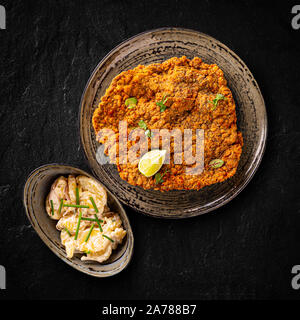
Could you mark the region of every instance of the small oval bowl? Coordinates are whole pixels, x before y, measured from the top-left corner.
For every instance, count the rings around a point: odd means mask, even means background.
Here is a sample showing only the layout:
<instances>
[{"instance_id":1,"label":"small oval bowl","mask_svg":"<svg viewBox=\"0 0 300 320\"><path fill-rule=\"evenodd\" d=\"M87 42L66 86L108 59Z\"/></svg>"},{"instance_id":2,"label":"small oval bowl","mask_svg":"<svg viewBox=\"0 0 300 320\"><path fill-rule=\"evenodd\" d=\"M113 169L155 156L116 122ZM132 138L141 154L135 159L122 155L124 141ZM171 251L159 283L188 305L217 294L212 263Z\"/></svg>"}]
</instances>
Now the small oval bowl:
<instances>
[{"instance_id":1,"label":"small oval bowl","mask_svg":"<svg viewBox=\"0 0 300 320\"><path fill-rule=\"evenodd\" d=\"M45 244L60 258L69 265L78 270L94 277L107 277L112 276L122 271L129 263L133 253L134 239L129 220L122 206L115 196L104 187L107 192L107 204L111 210L119 214L127 234L123 241L112 254L108 260L104 263L100 264L96 262L88 262L80 260L81 254L74 255L72 259L67 257L65 249L60 240L60 233L56 228L57 221L50 219L45 209L45 199L50 190L51 185L58 176L62 175L66 176L70 174L77 175L85 175L98 181L93 176L82 170L68 165L54 164L48 164L35 169L29 176L24 187L24 191L23 200L27 216L33 227Z\"/></svg>"}]
</instances>

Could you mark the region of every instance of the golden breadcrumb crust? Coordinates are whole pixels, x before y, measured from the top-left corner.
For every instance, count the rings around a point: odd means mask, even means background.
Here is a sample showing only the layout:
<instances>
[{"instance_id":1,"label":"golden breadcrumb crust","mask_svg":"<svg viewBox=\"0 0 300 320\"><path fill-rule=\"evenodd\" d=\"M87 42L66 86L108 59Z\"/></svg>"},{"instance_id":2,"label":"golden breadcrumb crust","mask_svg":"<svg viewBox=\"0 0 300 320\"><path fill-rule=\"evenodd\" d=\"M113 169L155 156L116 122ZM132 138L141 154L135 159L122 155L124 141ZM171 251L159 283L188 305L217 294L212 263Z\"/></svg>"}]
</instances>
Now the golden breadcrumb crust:
<instances>
[{"instance_id":1,"label":"golden breadcrumb crust","mask_svg":"<svg viewBox=\"0 0 300 320\"><path fill-rule=\"evenodd\" d=\"M138 127L138 121L143 120L146 124L148 129L170 129L179 128L182 133L184 129L204 129L204 171L198 175L187 175L185 170L188 166L184 160L182 164L174 164L174 144L171 140L171 148L170 164L164 164L160 172L163 173L167 170L162 183L157 183L154 176L149 178L140 173L138 169L138 162L122 164L117 151L117 167L121 178L133 185L148 189L153 189L164 191L175 189L200 189L205 186L224 181L235 174L241 156L243 141L241 133L237 131L235 104L231 91L227 86L227 82L221 69L215 64L207 64L197 57L191 60L184 56L180 58L174 57L160 64L153 64L146 66L140 65L131 70L125 71L114 78L94 113L92 121L96 135L100 129L108 128L117 133L117 147L118 145L118 125L121 120L127 121L128 133L134 128ZM138 102L134 108L129 109L125 104L125 99L136 96ZM222 159L225 163L221 168L212 168L209 164L212 159ZM169 98L165 104L166 108L164 112L160 112L160 107L155 103L162 100L166 94ZM224 95L225 99L218 100L216 108L212 102L216 97L216 93ZM100 143L108 142L109 138L97 138ZM108 155L112 143L105 149ZM148 137L149 151L152 140ZM128 142L128 150L134 143ZM192 144L193 151L195 151L195 140Z\"/></svg>"}]
</instances>

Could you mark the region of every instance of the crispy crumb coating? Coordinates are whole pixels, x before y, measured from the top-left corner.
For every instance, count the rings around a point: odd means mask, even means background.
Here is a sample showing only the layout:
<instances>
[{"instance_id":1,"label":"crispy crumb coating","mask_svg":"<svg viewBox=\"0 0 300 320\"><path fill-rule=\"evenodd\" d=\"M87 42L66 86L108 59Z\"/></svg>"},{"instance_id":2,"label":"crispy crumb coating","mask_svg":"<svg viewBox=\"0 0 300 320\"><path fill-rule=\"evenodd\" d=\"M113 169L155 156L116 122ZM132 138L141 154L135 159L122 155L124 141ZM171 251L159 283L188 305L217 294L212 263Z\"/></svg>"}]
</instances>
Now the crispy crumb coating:
<instances>
[{"instance_id":1,"label":"crispy crumb coating","mask_svg":"<svg viewBox=\"0 0 300 320\"><path fill-rule=\"evenodd\" d=\"M121 178L133 185L148 189L154 189L162 191L177 189L200 189L205 186L224 181L234 175L237 169L242 150L243 141L242 134L237 130L235 104L231 91L227 86L227 82L221 69L215 64L207 64L197 57L191 60L184 56L180 58L174 57L159 64L153 64L146 66L140 65L131 70L125 71L114 78L94 113L92 121L96 134L102 129L107 128L112 129L117 135L116 143L118 148L118 130L119 120L127 121L128 133L134 128L138 127L138 121L143 120L146 124L148 129L160 129L164 128L170 130L177 128L182 132L186 129L204 129L204 168L201 174L195 175L188 175L185 170L189 166L184 160L182 164L174 164L174 144L171 139L170 152L170 164L163 164L161 172L169 171L164 175L162 183L157 184L154 177L147 178L138 171L138 162L121 164L118 151L116 160L118 170ZM130 97L136 97L138 101L136 107L129 109L125 104L125 100ZM98 137L98 141L102 143L106 142L106 152L109 156L113 143L108 144L110 138ZM224 165L219 168L212 168L209 164L212 159L223 159ZM166 110L162 112L157 104L166 94L169 98L166 103ZM222 94L225 98L218 101L217 106L213 105L212 101L216 98L216 94ZM148 139L149 150L154 137ZM135 143L128 141L128 150ZM193 151L195 151L195 142L193 138L192 145ZM161 140L159 147L163 146Z\"/></svg>"}]
</instances>

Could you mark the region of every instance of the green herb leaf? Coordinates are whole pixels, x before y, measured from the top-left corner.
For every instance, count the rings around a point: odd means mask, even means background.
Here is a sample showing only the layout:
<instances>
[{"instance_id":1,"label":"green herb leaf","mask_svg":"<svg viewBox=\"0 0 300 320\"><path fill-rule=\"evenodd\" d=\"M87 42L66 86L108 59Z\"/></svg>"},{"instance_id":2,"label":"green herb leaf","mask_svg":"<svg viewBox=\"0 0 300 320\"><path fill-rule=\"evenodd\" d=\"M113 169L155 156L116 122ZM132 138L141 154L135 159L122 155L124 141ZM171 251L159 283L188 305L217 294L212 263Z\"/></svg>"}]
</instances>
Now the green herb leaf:
<instances>
[{"instance_id":1,"label":"green herb leaf","mask_svg":"<svg viewBox=\"0 0 300 320\"><path fill-rule=\"evenodd\" d=\"M79 195L79 190L77 186L76 189L76 203L78 206L80 202Z\"/></svg>"},{"instance_id":2,"label":"green herb leaf","mask_svg":"<svg viewBox=\"0 0 300 320\"><path fill-rule=\"evenodd\" d=\"M68 207L81 208L88 208L86 209L91 208L87 205L79 205L75 204L77 205L71 204L63 204L64 207Z\"/></svg>"},{"instance_id":3,"label":"green herb leaf","mask_svg":"<svg viewBox=\"0 0 300 320\"><path fill-rule=\"evenodd\" d=\"M81 220L88 221L97 222L97 220L93 218L82 217ZM102 223L104 221L100 219L99 221Z\"/></svg>"},{"instance_id":4,"label":"green herb leaf","mask_svg":"<svg viewBox=\"0 0 300 320\"><path fill-rule=\"evenodd\" d=\"M97 207L93 198L94 197L90 197L90 200L93 206L96 213L100 212L99 211Z\"/></svg>"},{"instance_id":5,"label":"green herb leaf","mask_svg":"<svg viewBox=\"0 0 300 320\"><path fill-rule=\"evenodd\" d=\"M135 107L137 103L137 99L134 97L132 97L125 100L125 106L129 107L127 108L130 109L131 109Z\"/></svg>"},{"instance_id":6,"label":"green herb leaf","mask_svg":"<svg viewBox=\"0 0 300 320\"><path fill-rule=\"evenodd\" d=\"M166 106L163 104L161 105L160 106L160 112L164 112L166 110Z\"/></svg>"},{"instance_id":7,"label":"green herb leaf","mask_svg":"<svg viewBox=\"0 0 300 320\"><path fill-rule=\"evenodd\" d=\"M79 231L80 225L82 214L82 213L80 210L78 221L75 235L74 240L77 240L78 235Z\"/></svg>"},{"instance_id":8,"label":"green herb leaf","mask_svg":"<svg viewBox=\"0 0 300 320\"><path fill-rule=\"evenodd\" d=\"M145 130L147 130L147 124L142 120L141 119L138 123L139 127Z\"/></svg>"},{"instance_id":9,"label":"green herb leaf","mask_svg":"<svg viewBox=\"0 0 300 320\"><path fill-rule=\"evenodd\" d=\"M169 95L165 95L163 98L163 103L166 103L169 98L170 97L166 97Z\"/></svg>"},{"instance_id":10,"label":"green herb leaf","mask_svg":"<svg viewBox=\"0 0 300 320\"><path fill-rule=\"evenodd\" d=\"M168 172L168 170L167 168L163 174L159 173L159 172L155 174L155 183L157 184L162 183L165 181L162 179L164 175Z\"/></svg>"},{"instance_id":11,"label":"green herb leaf","mask_svg":"<svg viewBox=\"0 0 300 320\"><path fill-rule=\"evenodd\" d=\"M145 135L150 138L152 138L153 134L150 129L147 129L147 124L142 120L141 119L138 123L139 127L143 129L144 131L145 129Z\"/></svg>"},{"instance_id":12,"label":"green herb leaf","mask_svg":"<svg viewBox=\"0 0 300 320\"><path fill-rule=\"evenodd\" d=\"M59 208L58 212L60 215L61 211L63 204L63 199L61 199Z\"/></svg>"},{"instance_id":13,"label":"green herb leaf","mask_svg":"<svg viewBox=\"0 0 300 320\"><path fill-rule=\"evenodd\" d=\"M65 227L64 226L64 230L69 234L67 235L71 236L71 234L69 230Z\"/></svg>"},{"instance_id":14,"label":"green herb leaf","mask_svg":"<svg viewBox=\"0 0 300 320\"><path fill-rule=\"evenodd\" d=\"M95 219L101 232L103 232L103 230L101 226L100 222L97 215L95 214L94 213ZM103 222L102 219L101 221Z\"/></svg>"},{"instance_id":15,"label":"green herb leaf","mask_svg":"<svg viewBox=\"0 0 300 320\"><path fill-rule=\"evenodd\" d=\"M156 101L156 106L157 104L160 108L160 112L164 112L166 110L167 106L165 104L169 98L169 97L166 96L168 95L164 95L161 101L157 102Z\"/></svg>"},{"instance_id":16,"label":"green herb leaf","mask_svg":"<svg viewBox=\"0 0 300 320\"><path fill-rule=\"evenodd\" d=\"M147 137L152 138L153 136L153 132L152 134L151 130L147 129L145 132L145 134Z\"/></svg>"},{"instance_id":17,"label":"green herb leaf","mask_svg":"<svg viewBox=\"0 0 300 320\"><path fill-rule=\"evenodd\" d=\"M88 241L91 234L94 228L95 224L93 223L91 227L85 240L86 243Z\"/></svg>"},{"instance_id":18,"label":"green herb leaf","mask_svg":"<svg viewBox=\"0 0 300 320\"><path fill-rule=\"evenodd\" d=\"M209 164L210 167L215 168L221 168L219 167L223 166L224 162L222 159L213 159L215 160L211 160Z\"/></svg>"},{"instance_id":19,"label":"green herb leaf","mask_svg":"<svg viewBox=\"0 0 300 320\"><path fill-rule=\"evenodd\" d=\"M53 200L50 200L51 210L51 214L54 215L54 211Z\"/></svg>"},{"instance_id":20,"label":"green herb leaf","mask_svg":"<svg viewBox=\"0 0 300 320\"><path fill-rule=\"evenodd\" d=\"M91 252L92 251L88 250L84 252L87 254L90 254Z\"/></svg>"},{"instance_id":21,"label":"green herb leaf","mask_svg":"<svg viewBox=\"0 0 300 320\"><path fill-rule=\"evenodd\" d=\"M217 94L215 99L212 100L214 101L208 101L211 102L214 106L212 109L212 111L215 110L220 99L221 100L227 100L227 98L222 94Z\"/></svg>"},{"instance_id":22,"label":"green herb leaf","mask_svg":"<svg viewBox=\"0 0 300 320\"><path fill-rule=\"evenodd\" d=\"M155 176L155 180L156 184L162 183L164 180L162 178L160 173L156 173Z\"/></svg>"},{"instance_id":23,"label":"green herb leaf","mask_svg":"<svg viewBox=\"0 0 300 320\"><path fill-rule=\"evenodd\" d=\"M101 235L106 238L112 242L114 242L114 240L105 235Z\"/></svg>"}]
</instances>

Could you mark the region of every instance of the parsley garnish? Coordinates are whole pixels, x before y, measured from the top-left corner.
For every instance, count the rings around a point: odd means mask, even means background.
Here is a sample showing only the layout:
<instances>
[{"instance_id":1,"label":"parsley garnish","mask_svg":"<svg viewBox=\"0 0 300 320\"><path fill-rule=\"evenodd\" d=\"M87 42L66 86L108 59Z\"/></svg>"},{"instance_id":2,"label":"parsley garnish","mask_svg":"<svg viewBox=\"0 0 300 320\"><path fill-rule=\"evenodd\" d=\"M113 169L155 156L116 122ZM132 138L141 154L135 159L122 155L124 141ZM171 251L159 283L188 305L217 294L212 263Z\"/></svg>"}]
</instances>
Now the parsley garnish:
<instances>
[{"instance_id":1,"label":"parsley garnish","mask_svg":"<svg viewBox=\"0 0 300 320\"><path fill-rule=\"evenodd\" d=\"M147 124L142 120L141 119L138 123L139 127L143 129L144 131L145 129L145 135L150 138L152 138L153 134L150 129L147 129Z\"/></svg>"},{"instance_id":2,"label":"parsley garnish","mask_svg":"<svg viewBox=\"0 0 300 320\"><path fill-rule=\"evenodd\" d=\"M138 123L139 127L145 130L147 130L147 126L145 122L142 120L141 119Z\"/></svg>"},{"instance_id":3,"label":"parsley garnish","mask_svg":"<svg viewBox=\"0 0 300 320\"><path fill-rule=\"evenodd\" d=\"M158 184L162 183L165 181L162 179L164 175L168 172L168 170L167 168L163 174L159 173L156 173L155 176L155 183Z\"/></svg>"},{"instance_id":4,"label":"parsley garnish","mask_svg":"<svg viewBox=\"0 0 300 320\"><path fill-rule=\"evenodd\" d=\"M145 135L149 137L150 138L152 138L153 137L153 133L148 129L145 131Z\"/></svg>"},{"instance_id":5,"label":"parsley garnish","mask_svg":"<svg viewBox=\"0 0 300 320\"><path fill-rule=\"evenodd\" d=\"M220 100L227 100L227 98L222 94L217 94L215 99L212 100L214 101L208 101L214 105L214 107L212 109L213 112L216 108L219 101Z\"/></svg>"},{"instance_id":6,"label":"parsley garnish","mask_svg":"<svg viewBox=\"0 0 300 320\"><path fill-rule=\"evenodd\" d=\"M156 106L157 104L160 108L160 112L164 112L166 110L166 106L165 104L169 98L169 97L166 96L168 95L164 95L161 101L157 102L156 101Z\"/></svg>"}]
</instances>

